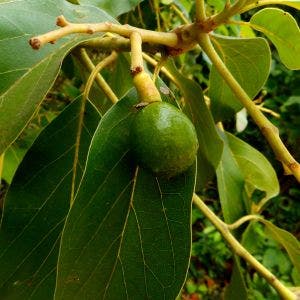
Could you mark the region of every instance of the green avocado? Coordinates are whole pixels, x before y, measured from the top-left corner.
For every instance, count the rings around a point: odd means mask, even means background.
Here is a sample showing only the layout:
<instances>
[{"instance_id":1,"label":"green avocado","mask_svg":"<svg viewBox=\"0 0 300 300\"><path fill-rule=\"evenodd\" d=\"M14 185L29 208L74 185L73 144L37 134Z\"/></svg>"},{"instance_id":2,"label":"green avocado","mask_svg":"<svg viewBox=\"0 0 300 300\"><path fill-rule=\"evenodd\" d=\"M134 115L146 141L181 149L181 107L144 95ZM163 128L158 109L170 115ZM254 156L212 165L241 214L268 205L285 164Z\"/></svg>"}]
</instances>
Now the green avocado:
<instances>
[{"instance_id":1,"label":"green avocado","mask_svg":"<svg viewBox=\"0 0 300 300\"><path fill-rule=\"evenodd\" d=\"M195 161L198 148L198 141L195 129L191 121L180 110L169 104L164 102L152 102L137 112L132 125L130 136L131 150L134 158L141 167L151 170L155 175L171 177L175 176L187 170Z\"/></svg>"}]
</instances>

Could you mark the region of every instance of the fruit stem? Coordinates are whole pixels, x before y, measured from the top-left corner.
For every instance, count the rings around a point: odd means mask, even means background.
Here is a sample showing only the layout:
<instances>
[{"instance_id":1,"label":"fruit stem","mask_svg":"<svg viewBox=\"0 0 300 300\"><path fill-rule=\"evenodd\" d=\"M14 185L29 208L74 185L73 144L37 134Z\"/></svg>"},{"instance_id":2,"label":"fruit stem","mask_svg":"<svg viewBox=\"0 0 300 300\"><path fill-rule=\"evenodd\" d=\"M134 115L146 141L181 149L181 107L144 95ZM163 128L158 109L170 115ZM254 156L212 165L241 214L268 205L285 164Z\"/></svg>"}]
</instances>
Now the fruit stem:
<instances>
[{"instance_id":1,"label":"fruit stem","mask_svg":"<svg viewBox=\"0 0 300 300\"><path fill-rule=\"evenodd\" d=\"M159 92L151 78L149 74L145 72L143 65L142 41L141 35L137 32L133 32L130 37L131 45L131 73L133 77L133 83L137 91L139 96L140 102L144 102L149 103L154 102L161 101L161 97Z\"/></svg>"},{"instance_id":2,"label":"fruit stem","mask_svg":"<svg viewBox=\"0 0 300 300\"><path fill-rule=\"evenodd\" d=\"M217 229L230 246L236 255L240 256L242 258L247 262L274 288L283 299L290 300L295 300L297 299L296 295L280 282L277 277L273 274L264 266L242 246L239 242L231 233L228 227L228 225L218 218L209 208L202 200L198 195L194 194L193 197L193 202L211 222Z\"/></svg>"}]
</instances>

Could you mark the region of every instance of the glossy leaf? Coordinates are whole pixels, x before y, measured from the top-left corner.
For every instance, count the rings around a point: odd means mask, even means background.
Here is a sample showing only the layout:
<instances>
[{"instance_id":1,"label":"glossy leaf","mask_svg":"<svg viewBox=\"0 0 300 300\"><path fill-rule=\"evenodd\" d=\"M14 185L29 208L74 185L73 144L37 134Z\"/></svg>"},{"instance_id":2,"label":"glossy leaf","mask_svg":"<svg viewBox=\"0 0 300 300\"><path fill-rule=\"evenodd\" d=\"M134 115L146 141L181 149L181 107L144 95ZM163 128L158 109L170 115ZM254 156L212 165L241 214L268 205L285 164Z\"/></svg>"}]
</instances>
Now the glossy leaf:
<instances>
[{"instance_id":1,"label":"glossy leaf","mask_svg":"<svg viewBox=\"0 0 300 300\"><path fill-rule=\"evenodd\" d=\"M175 299L184 282L189 261L191 237L190 230L191 201L194 185L194 167L180 176L169 179L156 177L135 165L129 150L129 137L130 125L134 116L137 96L131 93L111 108L103 118L93 138L83 179L74 204L68 216L63 234L59 260L55 299L137 299Z\"/></svg>"},{"instance_id":2,"label":"glossy leaf","mask_svg":"<svg viewBox=\"0 0 300 300\"><path fill-rule=\"evenodd\" d=\"M91 5L95 6L104 10L112 16L116 17L131 10L132 9L141 2L143 1L141 0L121 0L123 1L117 0L79 0L79 3L82 4L87 5Z\"/></svg>"},{"instance_id":3,"label":"glossy leaf","mask_svg":"<svg viewBox=\"0 0 300 300\"><path fill-rule=\"evenodd\" d=\"M0 298L4 300L16 299L38 299L49 300L53 298L55 283L57 258L61 232L70 204L70 194L72 182L75 143L78 129L78 119L81 101L77 100L70 105L49 125L41 133L25 156L17 171L6 197L0 233ZM80 145L79 159L77 163L77 176L76 187L82 174L91 138L100 118L99 114L92 105L87 104Z\"/></svg>"},{"instance_id":4,"label":"glossy leaf","mask_svg":"<svg viewBox=\"0 0 300 300\"><path fill-rule=\"evenodd\" d=\"M253 15L250 21L254 28L255 29L263 33L270 39L277 49L279 55L281 60L286 67L290 69L295 70L300 69L300 31L297 23L293 16L287 12L283 10L275 8L265 8Z\"/></svg>"},{"instance_id":5,"label":"glossy leaf","mask_svg":"<svg viewBox=\"0 0 300 300\"><path fill-rule=\"evenodd\" d=\"M276 226L272 223L266 220L261 220L261 221L266 227L268 234L276 241L285 248L293 264L293 265L297 270L300 274L300 259L299 261L300 253L300 243L295 236L290 233L287 231L280 228Z\"/></svg>"},{"instance_id":6,"label":"glossy leaf","mask_svg":"<svg viewBox=\"0 0 300 300\"><path fill-rule=\"evenodd\" d=\"M227 133L227 137L229 146L235 158L244 177L245 183L245 190L249 200L252 198L254 192L257 190L264 192L265 194L263 198L264 202L269 199L278 195L279 191L279 184L276 173L274 169L268 160L259 151L252 147L248 144L241 140L231 134Z\"/></svg>"},{"instance_id":7,"label":"glossy leaf","mask_svg":"<svg viewBox=\"0 0 300 300\"><path fill-rule=\"evenodd\" d=\"M0 3L0 78L0 154L14 141L30 120L35 111L52 85L59 71L61 63L66 54L81 41L91 38L91 36L83 35L71 35L59 41L54 45L46 45L43 49L36 51L32 50L28 43L29 38L41 33L44 33L56 29L55 20L58 15L64 14L66 18L73 22L92 22L111 21L115 21L105 13L97 8L74 5L63 0L52 1L40 0L14 0L8 2Z\"/></svg>"},{"instance_id":8,"label":"glossy leaf","mask_svg":"<svg viewBox=\"0 0 300 300\"><path fill-rule=\"evenodd\" d=\"M174 63L170 61L167 66L169 72L173 75L180 86L180 90L183 94L185 100L183 109L193 122L196 129L199 142L199 147L197 159L197 188L203 187L206 182L213 177L222 155L223 147L223 143L216 130L213 118L204 100L201 87L195 82L183 76L176 68Z\"/></svg>"},{"instance_id":9,"label":"glossy leaf","mask_svg":"<svg viewBox=\"0 0 300 300\"><path fill-rule=\"evenodd\" d=\"M232 74L249 96L251 98L255 97L267 80L270 70L271 56L269 47L265 39L261 38L249 38L245 39L229 37L214 36L213 41L215 47L225 64ZM209 93L211 100L211 108L215 121L225 120L231 117L242 108L242 105L236 97L223 79L219 74L214 66L212 66L210 77L210 84Z\"/></svg>"}]
</instances>

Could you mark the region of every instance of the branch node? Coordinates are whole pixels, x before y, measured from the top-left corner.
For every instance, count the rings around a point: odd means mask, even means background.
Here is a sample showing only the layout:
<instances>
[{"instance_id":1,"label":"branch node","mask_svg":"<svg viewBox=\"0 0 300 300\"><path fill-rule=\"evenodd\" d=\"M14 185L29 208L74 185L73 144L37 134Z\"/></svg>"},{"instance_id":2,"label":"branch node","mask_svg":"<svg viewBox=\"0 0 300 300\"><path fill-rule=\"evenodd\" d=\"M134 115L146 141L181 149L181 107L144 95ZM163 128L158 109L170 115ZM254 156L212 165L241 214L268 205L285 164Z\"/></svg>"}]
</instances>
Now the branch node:
<instances>
[{"instance_id":1,"label":"branch node","mask_svg":"<svg viewBox=\"0 0 300 300\"><path fill-rule=\"evenodd\" d=\"M29 41L30 46L34 49L37 50L41 47L41 41L37 38L31 38Z\"/></svg>"},{"instance_id":2,"label":"branch node","mask_svg":"<svg viewBox=\"0 0 300 300\"><path fill-rule=\"evenodd\" d=\"M87 32L89 34L94 34L95 32L95 30L90 26L88 26L87 29L86 33Z\"/></svg>"},{"instance_id":3,"label":"branch node","mask_svg":"<svg viewBox=\"0 0 300 300\"><path fill-rule=\"evenodd\" d=\"M143 67L141 66L137 66L133 68L132 67L130 71L132 76L134 77L136 75L142 72L143 71Z\"/></svg>"},{"instance_id":4,"label":"branch node","mask_svg":"<svg viewBox=\"0 0 300 300\"><path fill-rule=\"evenodd\" d=\"M60 27L64 27L70 24L63 15L61 15L57 17L56 21L56 25Z\"/></svg>"}]
</instances>

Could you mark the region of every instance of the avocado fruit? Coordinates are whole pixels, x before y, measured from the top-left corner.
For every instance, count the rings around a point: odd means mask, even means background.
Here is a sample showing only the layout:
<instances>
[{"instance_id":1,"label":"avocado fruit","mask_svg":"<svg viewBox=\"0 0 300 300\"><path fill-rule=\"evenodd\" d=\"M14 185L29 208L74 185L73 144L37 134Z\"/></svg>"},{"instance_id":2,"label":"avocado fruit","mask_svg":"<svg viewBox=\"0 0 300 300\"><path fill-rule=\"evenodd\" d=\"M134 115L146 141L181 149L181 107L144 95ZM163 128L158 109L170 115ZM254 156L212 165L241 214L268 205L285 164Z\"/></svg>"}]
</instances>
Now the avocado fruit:
<instances>
[{"instance_id":1,"label":"avocado fruit","mask_svg":"<svg viewBox=\"0 0 300 300\"><path fill-rule=\"evenodd\" d=\"M196 131L192 123L187 116L174 106L165 102L158 101L152 102L136 111L132 125L130 135L131 152L137 164L144 168L152 171L155 175L160 176L173 177L182 173L195 163L198 147L198 141Z\"/></svg>"}]
</instances>

